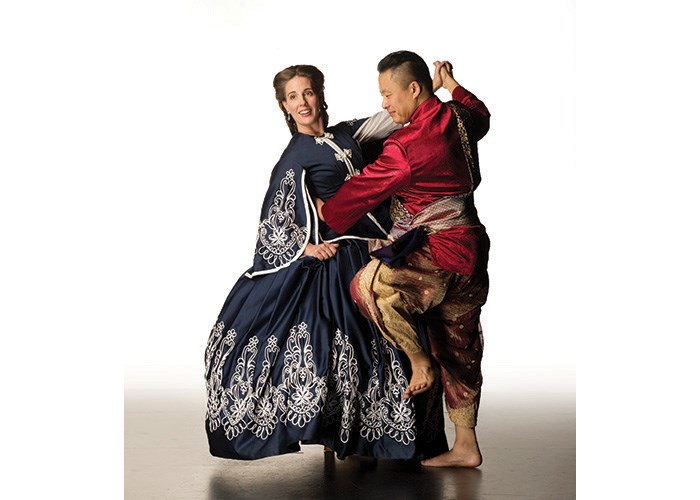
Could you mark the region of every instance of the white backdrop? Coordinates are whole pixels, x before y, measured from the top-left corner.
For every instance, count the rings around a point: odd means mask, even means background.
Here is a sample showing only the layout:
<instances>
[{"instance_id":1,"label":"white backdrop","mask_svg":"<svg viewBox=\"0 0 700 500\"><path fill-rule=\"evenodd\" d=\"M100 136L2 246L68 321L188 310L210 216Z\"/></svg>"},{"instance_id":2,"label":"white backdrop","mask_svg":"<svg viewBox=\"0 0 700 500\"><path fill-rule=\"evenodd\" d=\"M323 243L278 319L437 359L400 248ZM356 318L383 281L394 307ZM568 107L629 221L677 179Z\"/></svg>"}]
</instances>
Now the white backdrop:
<instances>
[{"instance_id":1,"label":"white backdrop","mask_svg":"<svg viewBox=\"0 0 700 500\"><path fill-rule=\"evenodd\" d=\"M691 2L584 1L567 0L402 2L356 0L351 3L190 0L125 0L120 2L66 1L0 3L0 232L1 376L5 410L1 438L15 464L33 464L50 456L50 467L13 470L2 487L56 490L117 491L121 488L123 391L202 391L203 350L209 330L229 289L250 261L260 203L270 170L289 139L270 88L274 72L292 63L314 63L325 72L332 121L368 114L379 107L375 63L390 50L413 49L427 59L451 59L458 79L486 102L493 114L491 131L480 145L484 181L477 194L480 213L492 236L492 291L483 315L487 343L484 393L535 391L571 395L577 358L577 401L586 405L582 421L578 411L580 463L595 465L590 499L604 483L613 497L656 498L687 494L695 463L683 455L698 438L695 403L698 259L697 216L697 120L700 110L696 65L697 29ZM655 473L639 481L638 474L652 465ZM77 485L74 471L85 471Z\"/></svg>"},{"instance_id":2,"label":"white backdrop","mask_svg":"<svg viewBox=\"0 0 700 500\"><path fill-rule=\"evenodd\" d=\"M271 170L290 138L270 85L275 72L291 64L314 64L324 71L331 122L367 115L379 109L376 63L393 50L410 49L422 55L429 64L438 58L452 61L457 79L484 100L493 114L490 134L479 144L484 181L476 196L480 213L492 236L492 292L483 317L487 345L485 369L488 389L512 388L534 382L544 390L573 391L573 340L557 290L566 285L565 269L570 263L557 229L567 224L565 211L556 208L566 199L567 177L573 166L573 2L551 1L533 2L444 2L423 13L420 2L354 2L352 7L329 9L317 3L254 2L250 1L151 2L142 8L129 36L124 38L131 73L119 76L128 93L127 114L120 123L130 146L118 167L125 182L117 200L120 220L127 220L130 243L123 256L130 281L123 290L128 304L125 337L126 390L151 387L202 390L203 346L221 305L236 278L250 265L260 205Z\"/></svg>"}]
</instances>

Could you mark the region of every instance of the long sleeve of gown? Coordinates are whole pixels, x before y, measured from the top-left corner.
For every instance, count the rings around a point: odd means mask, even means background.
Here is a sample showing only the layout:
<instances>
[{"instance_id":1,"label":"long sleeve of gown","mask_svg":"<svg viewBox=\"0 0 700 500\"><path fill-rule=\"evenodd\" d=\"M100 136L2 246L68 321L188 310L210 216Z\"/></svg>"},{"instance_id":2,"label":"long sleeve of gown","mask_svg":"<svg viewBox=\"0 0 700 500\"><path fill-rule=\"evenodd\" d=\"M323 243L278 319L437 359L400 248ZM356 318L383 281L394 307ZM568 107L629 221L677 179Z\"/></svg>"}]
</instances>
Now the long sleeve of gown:
<instances>
[{"instance_id":1,"label":"long sleeve of gown","mask_svg":"<svg viewBox=\"0 0 700 500\"><path fill-rule=\"evenodd\" d=\"M283 156L273 170L270 180L270 185L262 206L254 257L253 266L245 276L251 277L276 271L289 265L301 256L313 230L305 188L305 171L299 163Z\"/></svg>"}]
</instances>

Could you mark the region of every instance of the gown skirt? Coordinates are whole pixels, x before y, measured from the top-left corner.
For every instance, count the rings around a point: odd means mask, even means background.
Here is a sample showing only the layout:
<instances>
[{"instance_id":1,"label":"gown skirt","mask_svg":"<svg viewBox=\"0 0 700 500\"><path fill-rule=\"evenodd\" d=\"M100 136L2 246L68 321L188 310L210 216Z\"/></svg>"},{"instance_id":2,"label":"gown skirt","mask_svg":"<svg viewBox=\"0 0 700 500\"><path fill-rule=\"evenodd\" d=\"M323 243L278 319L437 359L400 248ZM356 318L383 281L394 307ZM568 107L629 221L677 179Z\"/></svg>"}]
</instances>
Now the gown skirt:
<instances>
[{"instance_id":1,"label":"gown skirt","mask_svg":"<svg viewBox=\"0 0 700 500\"><path fill-rule=\"evenodd\" d=\"M210 334L205 354L207 401L206 428L211 455L224 458L253 459L299 451L301 444L322 444L332 449L340 459L354 454L378 458L420 459L442 453L448 449L444 428L441 388L438 384L429 392L405 400L402 395L410 379L410 365L405 355L386 341L372 323L361 316L350 296L350 283L355 274L369 259L366 241L342 240L335 256L325 261L303 257L276 271L249 277L243 275L232 289ZM419 323L422 342L427 347L425 328Z\"/></svg>"}]
</instances>

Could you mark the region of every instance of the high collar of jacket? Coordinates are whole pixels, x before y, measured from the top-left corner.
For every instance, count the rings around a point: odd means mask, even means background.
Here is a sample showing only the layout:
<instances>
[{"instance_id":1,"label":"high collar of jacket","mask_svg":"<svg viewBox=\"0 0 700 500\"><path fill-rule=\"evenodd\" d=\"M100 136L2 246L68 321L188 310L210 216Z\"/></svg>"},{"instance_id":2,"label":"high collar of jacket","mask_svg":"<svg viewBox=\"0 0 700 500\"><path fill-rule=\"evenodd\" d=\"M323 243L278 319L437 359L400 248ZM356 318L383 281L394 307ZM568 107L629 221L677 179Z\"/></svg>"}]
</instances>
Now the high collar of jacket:
<instances>
[{"instance_id":1,"label":"high collar of jacket","mask_svg":"<svg viewBox=\"0 0 700 500\"><path fill-rule=\"evenodd\" d=\"M434 114L438 111L441 101L436 97L438 96L433 95L425 101L418 106L411 116L410 124L416 122L426 118Z\"/></svg>"}]
</instances>

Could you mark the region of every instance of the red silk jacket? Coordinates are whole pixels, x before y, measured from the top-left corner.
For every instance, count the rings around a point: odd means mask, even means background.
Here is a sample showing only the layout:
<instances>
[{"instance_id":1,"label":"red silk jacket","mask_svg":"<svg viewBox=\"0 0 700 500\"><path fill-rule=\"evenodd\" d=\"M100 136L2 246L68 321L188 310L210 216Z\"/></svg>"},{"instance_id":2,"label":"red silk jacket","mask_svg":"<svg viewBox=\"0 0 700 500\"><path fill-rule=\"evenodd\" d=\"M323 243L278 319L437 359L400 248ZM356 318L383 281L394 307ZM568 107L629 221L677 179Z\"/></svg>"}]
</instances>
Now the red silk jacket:
<instances>
[{"instance_id":1,"label":"red silk jacket","mask_svg":"<svg viewBox=\"0 0 700 500\"><path fill-rule=\"evenodd\" d=\"M341 235L365 214L394 193L411 214L415 214L428 204L442 197L469 192L473 189L455 118L447 105L434 96L419 106L412 115L410 123L395 132L385 141L383 152L375 162L366 166L361 173L346 181L335 195L324 203L323 214L327 224ZM485 264L489 245L484 226L480 224L476 226L457 226L444 229L429 236L432 263L443 269L462 274L472 274L479 263ZM459 85L452 93L453 99L465 106L471 117L470 123L465 123L474 159L478 167L478 156L476 144L488 131L490 114L484 103Z\"/></svg>"}]
</instances>

